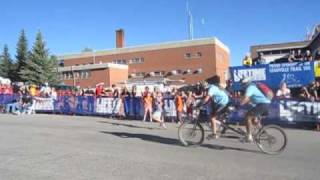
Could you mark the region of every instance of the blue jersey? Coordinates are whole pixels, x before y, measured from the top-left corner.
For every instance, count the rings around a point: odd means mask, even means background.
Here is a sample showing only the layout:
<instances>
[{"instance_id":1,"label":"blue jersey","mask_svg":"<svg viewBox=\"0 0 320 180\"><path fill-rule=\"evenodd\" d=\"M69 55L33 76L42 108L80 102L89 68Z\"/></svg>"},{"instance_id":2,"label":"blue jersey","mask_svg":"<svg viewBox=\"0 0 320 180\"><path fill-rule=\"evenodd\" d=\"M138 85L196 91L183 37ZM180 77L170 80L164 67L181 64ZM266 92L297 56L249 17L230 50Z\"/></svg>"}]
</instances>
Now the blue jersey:
<instances>
[{"instance_id":1,"label":"blue jersey","mask_svg":"<svg viewBox=\"0 0 320 180\"><path fill-rule=\"evenodd\" d=\"M215 103L219 105L223 105L224 106L228 104L229 102L229 98L226 92L218 87L214 85L210 85L208 92L208 95L211 96L214 102Z\"/></svg>"},{"instance_id":2,"label":"blue jersey","mask_svg":"<svg viewBox=\"0 0 320 180\"><path fill-rule=\"evenodd\" d=\"M270 104L271 102L258 88L256 85L252 84L248 86L246 90L245 95L246 97L250 98L251 103L256 105L257 104Z\"/></svg>"}]
</instances>

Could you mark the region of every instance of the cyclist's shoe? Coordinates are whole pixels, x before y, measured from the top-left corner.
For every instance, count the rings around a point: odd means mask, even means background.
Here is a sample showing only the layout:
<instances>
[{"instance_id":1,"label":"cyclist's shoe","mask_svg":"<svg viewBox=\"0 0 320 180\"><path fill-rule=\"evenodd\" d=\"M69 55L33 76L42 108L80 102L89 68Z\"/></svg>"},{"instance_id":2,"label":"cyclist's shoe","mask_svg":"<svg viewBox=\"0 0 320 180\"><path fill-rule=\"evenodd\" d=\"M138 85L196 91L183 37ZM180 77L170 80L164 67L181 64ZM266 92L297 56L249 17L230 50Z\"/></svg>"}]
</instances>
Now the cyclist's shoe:
<instances>
[{"instance_id":1,"label":"cyclist's shoe","mask_svg":"<svg viewBox=\"0 0 320 180\"><path fill-rule=\"evenodd\" d=\"M245 141L245 142L250 143L254 142L253 141L253 139L252 134L250 134L246 136Z\"/></svg>"},{"instance_id":2,"label":"cyclist's shoe","mask_svg":"<svg viewBox=\"0 0 320 180\"><path fill-rule=\"evenodd\" d=\"M253 138L251 134L249 135L248 135L240 139L241 142L244 143L252 143L253 142Z\"/></svg>"},{"instance_id":3,"label":"cyclist's shoe","mask_svg":"<svg viewBox=\"0 0 320 180\"><path fill-rule=\"evenodd\" d=\"M166 129L167 129L166 125L162 122L161 121L160 126L161 128Z\"/></svg>"},{"instance_id":4,"label":"cyclist's shoe","mask_svg":"<svg viewBox=\"0 0 320 180\"><path fill-rule=\"evenodd\" d=\"M219 135L217 134L209 134L206 138L207 140L218 139L219 137Z\"/></svg>"}]
</instances>

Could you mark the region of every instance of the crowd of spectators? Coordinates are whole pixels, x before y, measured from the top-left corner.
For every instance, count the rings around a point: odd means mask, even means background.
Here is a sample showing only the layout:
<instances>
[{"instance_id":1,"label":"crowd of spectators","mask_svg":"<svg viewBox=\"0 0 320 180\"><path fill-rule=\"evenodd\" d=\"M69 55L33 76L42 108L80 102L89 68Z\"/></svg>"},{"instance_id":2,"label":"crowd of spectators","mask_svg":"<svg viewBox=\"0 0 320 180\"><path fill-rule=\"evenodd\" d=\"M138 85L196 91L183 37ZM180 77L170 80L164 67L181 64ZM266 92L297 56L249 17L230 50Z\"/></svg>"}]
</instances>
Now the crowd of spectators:
<instances>
[{"instance_id":1,"label":"crowd of spectators","mask_svg":"<svg viewBox=\"0 0 320 180\"><path fill-rule=\"evenodd\" d=\"M2 112L10 112L14 114L31 114L35 113L35 111L34 106L36 101L40 98L51 98L56 100L58 95L54 88L49 87L48 83L45 83L45 84L41 86L37 86L32 84L28 85L20 84L11 84L13 85L5 84L0 84L0 92L1 98L5 98L10 102L7 102L6 106L2 106L1 109Z\"/></svg>"},{"instance_id":2,"label":"crowd of spectators","mask_svg":"<svg viewBox=\"0 0 320 180\"><path fill-rule=\"evenodd\" d=\"M301 50L296 50L298 51L291 51L287 57L276 60L273 62L269 62L272 63L281 63L288 62L286 63L297 62L301 62L316 61L320 61L320 50L316 51L316 52L313 56L312 53L310 50L306 50L305 54L304 52L303 54ZM267 61L262 52L259 52L257 57L253 59L250 53L247 53L244 58L242 62L243 62L243 66L247 66L248 67L252 66L259 65L267 64Z\"/></svg>"}]
</instances>

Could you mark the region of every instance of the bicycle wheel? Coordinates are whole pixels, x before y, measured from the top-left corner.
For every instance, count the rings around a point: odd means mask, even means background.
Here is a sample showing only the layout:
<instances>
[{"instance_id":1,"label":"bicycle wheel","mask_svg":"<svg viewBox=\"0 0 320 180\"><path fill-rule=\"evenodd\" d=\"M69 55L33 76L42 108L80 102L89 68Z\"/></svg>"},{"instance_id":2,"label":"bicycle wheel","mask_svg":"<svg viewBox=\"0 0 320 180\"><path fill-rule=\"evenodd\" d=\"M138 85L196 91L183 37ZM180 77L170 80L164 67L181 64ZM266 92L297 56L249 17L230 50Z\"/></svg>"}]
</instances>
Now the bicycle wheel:
<instances>
[{"instance_id":1,"label":"bicycle wheel","mask_svg":"<svg viewBox=\"0 0 320 180\"><path fill-rule=\"evenodd\" d=\"M256 133L255 140L259 149L263 152L267 154L274 155L279 154L285 150L287 143L287 138L286 134L282 128L276 125L266 125L268 126L264 126L257 134Z\"/></svg>"},{"instance_id":2,"label":"bicycle wheel","mask_svg":"<svg viewBox=\"0 0 320 180\"><path fill-rule=\"evenodd\" d=\"M197 145L199 145L203 143L204 139L204 130L200 123L196 122L197 123L193 122L187 121L189 122L183 122L185 123L181 124L178 130L178 134L179 140L184 146Z\"/></svg>"}]
</instances>

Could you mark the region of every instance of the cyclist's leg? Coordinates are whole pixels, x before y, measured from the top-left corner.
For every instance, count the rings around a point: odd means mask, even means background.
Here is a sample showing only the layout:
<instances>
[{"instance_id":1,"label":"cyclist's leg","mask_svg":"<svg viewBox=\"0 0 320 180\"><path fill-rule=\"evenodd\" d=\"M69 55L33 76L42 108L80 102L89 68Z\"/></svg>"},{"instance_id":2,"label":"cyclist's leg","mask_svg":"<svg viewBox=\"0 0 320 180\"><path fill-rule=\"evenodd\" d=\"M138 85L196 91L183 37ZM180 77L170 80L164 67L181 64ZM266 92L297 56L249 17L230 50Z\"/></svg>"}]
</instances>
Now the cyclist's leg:
<instances>
[{"instance_id":1,"label":"cyclist's leg","mask_svg":"<svg viewBox=\"0 0 320 180\"><path fill-rule=\"evenodd\" d=\"M257 110L256 111L257 107L254 107L248 111L245 116L246 125L247 139L248 141L252 141L253 137L252 139L252 134L251 130L252 128L252 124L255 119L256 115L255 114L257 113L255 113Z\"/></svg>"},{"instance_id":2,"label":"cyclist's leg","mask_svg":"<svg viewBox=\"0 0 320 180\"><path fill-rule=\"evenodd\" d=\"M220 114L224 112L225 106L220 105L213 103L212 104L211 119L211 124L212 134L216 136L217 134L217 125L218 121L217 118Z\"/></svg>"},{"instance_id":3,"label":"cyclist's leg","mask_svg":"<svg viewBox=\"0 0 320 180\"><path fill-rule=\"evenodd\" d=\"M246 127L248 140L252 140L252 126L257 124L257 117L261 116L262 115L268 114L268 104L257 104L257 105L247 112L246 117Z\"/></svg>"}]
</instances>

